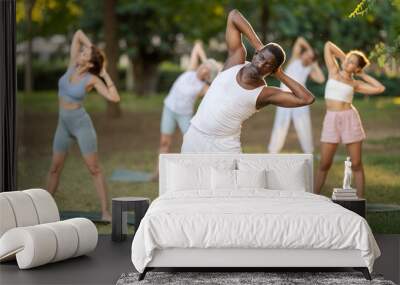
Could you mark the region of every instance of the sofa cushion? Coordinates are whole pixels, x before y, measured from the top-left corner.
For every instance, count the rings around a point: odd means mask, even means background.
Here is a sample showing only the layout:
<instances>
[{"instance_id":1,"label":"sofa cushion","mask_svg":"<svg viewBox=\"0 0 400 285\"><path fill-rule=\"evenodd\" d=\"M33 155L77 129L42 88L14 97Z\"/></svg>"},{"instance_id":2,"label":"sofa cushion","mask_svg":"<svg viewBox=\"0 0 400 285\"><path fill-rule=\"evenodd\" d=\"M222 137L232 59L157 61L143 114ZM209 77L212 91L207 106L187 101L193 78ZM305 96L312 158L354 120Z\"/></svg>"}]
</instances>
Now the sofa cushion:
<instances>
[{"instance_id":1,"label":"sofa cushion","mask_svg":"<svg viewBox=\"0 0 400 285\"><path fill-rule=\"evenodd\" d=\"M58 208L53 197L48 191L41 189L29 189L21 192L28 194L34 203L34 204L39 221L38 220L39 224L49 223L59 221L60 219Z\"/></svg>"},{"instance_id":2,"label":"sofa cushion","mask_svg":"<svg viewBox=\"0 0 400 285\"><path fill-rule=\"evenodd\" d=\"M2 193L0 195L0 237L6 232L11 229L16 227L16 221L13 210L9 201L5 196L1 195Z\"/></svg>"},{"instance_id":3,"label":"sofa cushion","mask_svg":"<svg viewBox=\"0 0 400 285\"><path fill-rule=\"evenodd\" d=\"M83 218L76 218L68 220L25 227L19 227L8 230L0 239L0 261L12 259L16 257L18 265L20 269L27 269L62 260L82 255L94 250L97 244L98 238L97 230L94 224L90 220Z\"/></svg>"},{"instance_id":4,"label":"sofa cushion","mask_svg":"<svg viewBox=\"0 0 400 285\"><path fill-rule=\"evenodd\" d=\"M7 199L10 205L13 210L17 227L26 226L30 226L35 225L39 223L39 221L35 206L30 196L22 191L14 191L10 192L4 192L0 195Z\"/></svg>"}]
</instances>

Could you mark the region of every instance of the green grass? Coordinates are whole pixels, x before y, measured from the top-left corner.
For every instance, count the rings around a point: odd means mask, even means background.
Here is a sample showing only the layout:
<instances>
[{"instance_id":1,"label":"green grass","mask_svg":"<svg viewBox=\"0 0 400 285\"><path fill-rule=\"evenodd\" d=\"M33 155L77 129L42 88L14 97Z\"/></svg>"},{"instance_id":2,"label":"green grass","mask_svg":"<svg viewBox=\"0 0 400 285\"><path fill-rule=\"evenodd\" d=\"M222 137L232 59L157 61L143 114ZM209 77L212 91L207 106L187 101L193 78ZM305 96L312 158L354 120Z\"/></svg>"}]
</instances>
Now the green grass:
<instances>
[{"instance_id":1,"label":"green grass","mask_svg":"<svg viewBox=\"0 0 400 285\"><path fill-rule=\"evenodd\" d=\"M21 91L17 95L17 103L21 106L23 110L54 113L58 112L58 104L56 91L41 91L33 93L29 96L25 96ZM121 106L123 111L135 112L138 111L154 111L161 108L165 94L158 94L146 97L142 97L126 92L122 92L120 95L123 103ZM105 99L96 93L92 91L85 100L85 107L88 112L104 112L106 109Z\"/></svg>"},{"instance_id":2,"label":"green grass","mask_svg":"<svg viewBox=\"0 0 400 285\"><path fill-rule=\"evenodd\" d=\"M106 106L103 98L92 92L85 102L85 107L91 115L98 133L100 162L106 177L110 177L113 170L119 168L152 171L156 166L159 134L159 122L164 96L139 97L128 93L122 93L121 107L124 115L119 119L108 120L105 112ZM395 104L393 98L372 98L368 100L357 100L355 104L361 115L368 136L363 147L363 158L366 176L366 197L369 203L400 204L400 129L398 119L400 106ZM57 119L57 95L54 91L34 93L30 96L18 95L20 121L18 173L19 189L45 187L45 178L50 164L52 139ZM92 180L83 162L77 146L73 145L65 165L58 190L55 197L60 210L98 211L100 207ZM242 139L244 152L265 153L267 140L271 129L274 112L268 106L244 124ZM158 183L120 183L107 181L110 197L127 196L145 196L153 199L157 197ZM400 212L368 213L367 219L373 231L377 233L400 233ZM339 159L333 164L323 191L324 195L330 196L332 188L341 184L343 172L343 161ZM316 150L319 155L318 142L324 111L324 103L319 99L312 107L312 116ZM292 129L283 151L292 153L301 151ZM111 226L98 224L99 233L111 233ZM179 150L181 139L178 134L174 140L173 151ZM345 156L345 149L342 145L338 151L338 155ZM314 163L315 169L318 164L317 158Z\"/></svg>"}]
</instances>

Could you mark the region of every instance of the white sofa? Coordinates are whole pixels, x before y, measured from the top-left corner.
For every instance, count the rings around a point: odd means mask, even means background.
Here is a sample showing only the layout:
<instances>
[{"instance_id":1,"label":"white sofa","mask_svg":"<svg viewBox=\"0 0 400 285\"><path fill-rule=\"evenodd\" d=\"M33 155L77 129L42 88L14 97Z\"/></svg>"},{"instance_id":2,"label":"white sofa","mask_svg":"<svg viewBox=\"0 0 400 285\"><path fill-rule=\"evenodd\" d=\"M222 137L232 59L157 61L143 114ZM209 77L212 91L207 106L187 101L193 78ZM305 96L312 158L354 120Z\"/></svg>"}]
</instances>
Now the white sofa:
<instances>
[{"instance_id":1,"label":"white sofa","mask_svg":"<svg viewBox=\"0 0 400 285\"><path fill-rule=\"evenodd\" d=\"M90 220L83 218L76 218L64 221L60 221L59 211L53 198L46 190L40 189L31 189L23 191L17 191L0 193L0 262L16 259L20 269L27 269L50 263L55 262L82 255L94 250L97 244L98 236L97 230L94 224Z\"/></svg>"}]
</instances>

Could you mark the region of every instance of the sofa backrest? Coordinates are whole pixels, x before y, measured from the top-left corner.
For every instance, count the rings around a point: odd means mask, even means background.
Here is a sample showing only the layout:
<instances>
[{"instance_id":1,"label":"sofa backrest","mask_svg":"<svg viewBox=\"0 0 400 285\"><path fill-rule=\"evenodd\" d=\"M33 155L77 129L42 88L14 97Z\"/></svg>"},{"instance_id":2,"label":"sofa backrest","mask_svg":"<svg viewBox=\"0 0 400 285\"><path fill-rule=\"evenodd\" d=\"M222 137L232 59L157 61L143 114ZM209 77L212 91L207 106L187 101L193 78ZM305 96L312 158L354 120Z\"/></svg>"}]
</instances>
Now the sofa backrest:
<instances>
[{"instance_id":1,"label":"sofa backrest","mask_svg":"<svg viewBox=\"0 0 400 285\"><path fill-rule=\"evenodd\" d=\"M59 221L60 219L58 208L52 196L46 190L40 189L28 189L30 190L5 192L0 193L0 238L7 230L17 227L22 227Z\"/></svg>"},{"instance_id":2,"label":"sofa backrest","mask_svg":"<svg viewBox=\"0 0 400 285\"><path fill-rule=\"evenodd\" d=\"M209 154L160 154L159 161L159 196L167 192L168 178L168 165L172 163L184 165L188 167L193 166L222 164L227 165L233 164L235 169L253 169L260 167L273 170L274 172L280 174L273 177L275 184L280 180L282 181L291 176L295 178L295 172L298 172L300 165L304 171L304 190L313 194L313 156L310 154L220 154L213 153ZM297 181L292 181L293 183Z\"/></svg>"}]
</instances>

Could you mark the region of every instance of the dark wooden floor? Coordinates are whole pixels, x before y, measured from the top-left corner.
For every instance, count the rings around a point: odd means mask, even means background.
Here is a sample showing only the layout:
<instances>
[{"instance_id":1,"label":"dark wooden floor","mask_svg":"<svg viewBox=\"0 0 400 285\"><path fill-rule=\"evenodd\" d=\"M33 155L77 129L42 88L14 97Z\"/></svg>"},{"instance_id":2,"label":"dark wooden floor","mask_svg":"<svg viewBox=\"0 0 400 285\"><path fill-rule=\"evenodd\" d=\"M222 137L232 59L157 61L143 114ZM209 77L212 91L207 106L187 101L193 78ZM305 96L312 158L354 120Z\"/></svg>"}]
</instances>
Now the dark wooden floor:
<instances>
[{"instance_id":1,"label":"dark wooden floor","mask_svg":"<svg viewBox=\"0 0 400 285\"><path fill-rule=\"evenodd\" d=\"M0 285L19 284L106 284L115 284L122 273L127 272L131 272L135 270L130 257L132 238L120 243L111 242L111 235L100 235L96 250L91 253L87 256L83 256L27 270L19 270L16 262L9 262L0 265Z\"/></svg>"},{"instance_id":2,"label":"dark wooden floor","mask_svg":"<svg viewBox=\"0 0 400 285\"><path fill-rule=\"evenodd\" d=\"M95 251L88 255L28 270L19 270L15 262L9 262L0 265L0 285L19 284L115 284L121 274L125 272L133 272L134 268L131 262L130 256L131 238L121 243L115 243L111 241L111 237L107 235L99 236L99 242ZM374 272L379 273L384 275L385 279L391 280L396 283L400 283L400 235L377 235L376 239L382 252L382 256L375 262Z\"/></svg>"}]
</instances>

